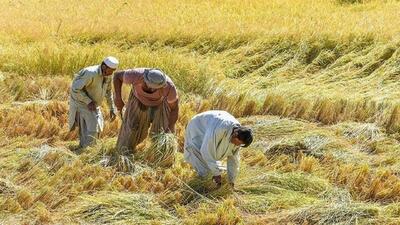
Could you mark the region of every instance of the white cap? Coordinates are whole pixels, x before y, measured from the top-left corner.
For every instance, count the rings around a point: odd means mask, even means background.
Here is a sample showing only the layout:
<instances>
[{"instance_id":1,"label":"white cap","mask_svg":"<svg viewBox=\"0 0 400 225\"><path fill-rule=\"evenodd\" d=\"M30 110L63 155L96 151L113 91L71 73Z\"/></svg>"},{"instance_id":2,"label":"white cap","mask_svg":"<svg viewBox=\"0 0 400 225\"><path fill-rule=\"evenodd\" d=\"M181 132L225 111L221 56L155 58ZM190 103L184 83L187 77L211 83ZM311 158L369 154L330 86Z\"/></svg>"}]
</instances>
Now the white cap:
<instances>
[{"instance_id":1,"label":"white cap","mask_svg":"<svg viewBox=\"0 0 400 225\"><path fill-rule=\"evenodd\" d=\"M110 57L106 57L103 61L105 64L106 65L110 68L113 69L117 69L119 62L115 57L109 56Z\"/></svg>"}]
</instances>

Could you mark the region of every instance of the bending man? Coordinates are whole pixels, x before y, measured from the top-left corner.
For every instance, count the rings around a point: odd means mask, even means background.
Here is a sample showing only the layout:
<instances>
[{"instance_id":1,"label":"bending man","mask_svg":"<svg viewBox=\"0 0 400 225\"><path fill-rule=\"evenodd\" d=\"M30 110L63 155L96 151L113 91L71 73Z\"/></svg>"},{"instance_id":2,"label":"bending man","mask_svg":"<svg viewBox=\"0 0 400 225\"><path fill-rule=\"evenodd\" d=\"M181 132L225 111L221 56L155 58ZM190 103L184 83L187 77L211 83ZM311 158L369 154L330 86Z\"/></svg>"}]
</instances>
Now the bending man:
<instances>
[{"instance_id":1,"label":"bending man","mask_svg":"<svg viewBox=\"0 0 400 225\"><path fill-rule=\"evenodd\" d=\"M123 121L119 134L117 142L117 147L120 152L125 155L135 153L135 147L147 137L150 125L152 134L163 132L175 132L175 126L178 116L179 107L178 102L178 96L176 88L173 82L165 73L158 69L144 68L139 68L116 72L114 77L115 103L119 111L123 110L124 104L121 97L121 87L123 83L132 85L132 89L127 103Z\"/></svg>"},{"instance_id":2,"label":"bending man","mask_svg":"<svg viewBox=\"0 0 400 225\"><path fill-rule=\"evenodd\" d=\"M100 65L91 66L83 69L76 75L72 83L70 94L69 126L71 132L77 125L79 128L79 135L80 141L79 146L82 148L94 144L100 133L103 129L104 122L100 107L105 96L106 97L110 112L110 116L111 120L114 120L116 116L113 101L111 85L112 85L110 76L113 74L119 63L117 59L113 57L106 57Z\"/></svg>"},{"instance_id":3,"label":"bending man","mask_svg":"<svg viewBox=\"0 0 400 225\"><path fill-rule=\"evenodd\" d=\"M239 151L239 147L247 147L253 142L253 135L251 129L246 127L241 126L239 122L230 114L224 111L208 111L197 115L190 121L186 129L184 149L184 158L196 171L199 176L204 177L210 173L213 175L213 179L217 185L221 186L221 173L224 168L220 161L227 157L227 171L230 183L233 187L239 168L239 162L240 158Z\"/></svg>"}]
</instances>

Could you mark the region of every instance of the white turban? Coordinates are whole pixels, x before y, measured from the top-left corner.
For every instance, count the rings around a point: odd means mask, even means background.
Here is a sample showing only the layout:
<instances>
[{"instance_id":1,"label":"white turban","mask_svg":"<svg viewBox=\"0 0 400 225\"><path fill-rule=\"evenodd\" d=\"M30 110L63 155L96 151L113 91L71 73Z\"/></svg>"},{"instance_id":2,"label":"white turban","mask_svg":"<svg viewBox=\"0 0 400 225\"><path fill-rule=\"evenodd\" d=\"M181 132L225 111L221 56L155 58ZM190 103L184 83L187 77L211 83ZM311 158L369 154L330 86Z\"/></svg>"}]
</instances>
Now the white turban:
<instances>
[{"instance_id":1,"label":"white turban","mask_svg":"<svg viewBox=\"0 0 400 225\"><path fill-rule=\"evenodd\" d=\"M157 69L146 69L144 73L144 80L146 84L149 88L155 89L159 89L165 87L166 85L166 76L161 70Z\"/></svg>"}]
</instances>

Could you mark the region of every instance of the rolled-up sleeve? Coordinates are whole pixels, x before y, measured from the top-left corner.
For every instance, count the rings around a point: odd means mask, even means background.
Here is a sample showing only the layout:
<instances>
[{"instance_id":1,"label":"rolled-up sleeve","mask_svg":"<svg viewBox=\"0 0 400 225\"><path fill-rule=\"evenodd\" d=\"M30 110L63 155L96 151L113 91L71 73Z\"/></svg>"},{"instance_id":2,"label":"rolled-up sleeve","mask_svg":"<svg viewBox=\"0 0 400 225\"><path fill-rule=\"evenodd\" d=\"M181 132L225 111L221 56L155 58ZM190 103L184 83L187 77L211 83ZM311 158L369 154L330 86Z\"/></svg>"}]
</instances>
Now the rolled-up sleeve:
<instances>
[{"instance_id":1,"label":"rolled-up sleeve","mask_svg":"<svg viewBox=\"0 0 400 225\"><path fill-rule=\"evenodd\" d=\"M92 100L87 94L85 89L84 88L92 82L92 78L91 77L87 75L85 70L81 70L75 78L72 83L71 90L71 94L73 98L81 102L85 102L83 103L88 104L93 101Z\"/></svg>"}]
</instances>

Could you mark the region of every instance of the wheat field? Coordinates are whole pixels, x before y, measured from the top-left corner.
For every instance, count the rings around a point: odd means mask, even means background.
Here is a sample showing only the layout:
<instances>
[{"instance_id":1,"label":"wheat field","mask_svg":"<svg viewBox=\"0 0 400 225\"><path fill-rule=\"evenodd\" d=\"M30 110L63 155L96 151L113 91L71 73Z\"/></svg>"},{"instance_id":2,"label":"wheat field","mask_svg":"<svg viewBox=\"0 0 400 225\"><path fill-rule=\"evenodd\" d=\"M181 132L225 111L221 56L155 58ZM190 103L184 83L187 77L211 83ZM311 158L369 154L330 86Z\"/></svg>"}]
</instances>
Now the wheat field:
<instances>
[{"instance_id":1,"label":"wheat field","mask_svg":"<svg viewBox=\"0 0 400 225\"><path fill-rule=\"evenodd\" d=\"M400 39L399 0L228 0L206 1L192 0L116 1L92 0L40 0L0 1L0 224L287 224L400 224L400 91ZM107 122L98 145L77 152L77 132L69 133L67 127L69 89L74 73L86 66L97 64L107 55L115 55L121 61L121 68L154 67L163 69L173 80L179 91L181 106L175 138L169 136L155 144L148 140L140 146L134 162L134 171L122 171L117 167L104 166L107 157L115 151L116 137L121 121ZM241 171L234 192L227 184L218 189L210 179L200 180L183 160L182 150L185 126L195 114L210 109L222 109L230 112L255 131L255 142L247 149L241 149ZM172 147L175 157L163 157L167 162L156 161L151 152L170 151ZM125 99L130 87L124 87Z\"/></svg>"}]
</instances>

